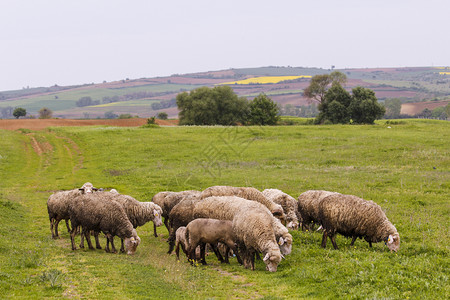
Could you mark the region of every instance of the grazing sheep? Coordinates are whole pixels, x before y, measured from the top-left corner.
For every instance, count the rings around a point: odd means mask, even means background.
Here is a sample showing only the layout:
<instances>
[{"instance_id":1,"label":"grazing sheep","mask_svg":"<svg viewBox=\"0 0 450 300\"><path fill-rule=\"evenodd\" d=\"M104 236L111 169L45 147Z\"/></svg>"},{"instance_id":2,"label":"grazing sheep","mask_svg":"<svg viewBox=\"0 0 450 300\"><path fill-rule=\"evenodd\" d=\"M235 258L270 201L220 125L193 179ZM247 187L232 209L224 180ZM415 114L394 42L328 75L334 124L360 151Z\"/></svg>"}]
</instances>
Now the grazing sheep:
<instances>
[{"instance_id":1,"label":"grazing sheep","mask_svg":"<svg viewBox=\"0 0 450 300\"><path fill-rule=\"evenodd\" d=\"M267 210L259 208L252 210L243 210L236 215L232 222L232 226L235 236L237 237L239 246L246 249L245 254L243 257L244 263L244 267L254 269L254 261L255 255L258 251L264 255L263 261L266 265L266 269L272 272L276 272L278 265L282 259L282 255L278 246L273 228L272 218L268 217Z\"/></svg>"},{"instance_id":2,"label":"grazing sheep","mask_svg":"<svg viewBox=\"0 0 450 300\"><path fill-rule=\"evenodd\" d=\"M180 247L187 257L189 256L187 251L188 247L188 243L186 239L186 227L184 226L180 226L176 231L175 251L176 253L177 259L179 262L179 249ZM197 247L196 252L196 259L200 259L201 258L200 253L200 247Z\"/></svg>"},{"instance_id":3,"label":"grazing sheep","mask_svg":"<svg viewBox=\"0 0 450 300\"><path fill-rule=\"evenodd\" d=\"M110 201L116 201L122 205L126 213L128 218L133 225L133 229L144 225L151 220L154 224L154 226L161 226L162 224L161 214L162 210L158 205L152 202L141 202L130 196L121 194L108 192L109 193L101 193L99 197L105 200ZM125 251L123 242L123 238L120 251L123 252Z\"/></svg>"},{"instance_id":4,"label":"grazing sheep","mask_svg":"<svg viewBox=\"0 0 450 300\"><path fill-rule=\"evenodd\" d=\"M368 242L371 248L373 242L380 242L384 241L391 251L398 251L400 244L400 240L399 235L395 227L389 221L379 205L372 201L368 201L352 195L333 194L326 197L319 203L319 218L324 229L322 241L322 247L326 247L327 236L329 236L335 249L338 249L335 239L335 234L338 233L348 237L352 237L351 245L353 245L357 237L363 238Z\"/></svg>"},{"instance_id":5,"label":"grazing sheep","mask_svg":"<svg viewBox=\"0 0 450 300\"><path fill-rule=\"evenodd\" d=\"M190 221L194 220L193 211L196 202L202 201L204 200L199 199L196 194L192 194L187 196L181 201L176 205L174 206L169 215L169 228L170 228L168 241L169 245L169 249L167 253L171 254L174 248L176 237L176 232L179 227L183 226L187 226Z\"/></svg>"},{"instance_id":6,"label":"grazing sheep","mask_svg":"<svg viewBox=\"0 0 450 300\"><path fill-rule=\"evenodd\" d=\"M291 196L277 189L266 189L261 193L267 198L277 204L281 205L283 209L286 216L286 221L287 225L286 226L288 229L295 230L299 228L299 222L297 214L298 210L298 203L296 199Z\"/></svg>"},{"instance_id":7,"label":"grazing sheep","mask_svg":"<svg viewBox=\"0 0 450 300\"><path fill-rule=\"evenodd\" d=\"M184 226L180 226L176 231L175 251L177 258L178 261L179 259L179 251L180 245L182 250L184 252L186 256L189 256L187 251L188 249L188 243L186 239L186 227Z\"/></svg>"},{"instance_id":8,"label":"grazing sheep","mask_svg":"<svg viewBox=\"0 0 450 300\"><path fill-rule=\"evenodd\" d=\"M69 205L75 196L85 193L91 193L97 190L90 182L86 182L81 188L67 191L60 191L53 194L49 196L47 203L47 208L49 216L51 233L52 233L52 238L55 239L59 237L58 230L58 226L60 221L64 219L69 233L72 231L69 225L69 211L68 213Z\"/></svg>"},{"instance_id":9,"label":"grazing sheep","mask_svg":"<svg viewBox=\"0 0 450 300\"><path fill-rule=\"evenodd\" d=\"M194 190L186 190L188 191L174 192L169 192L167 191L158 193L153 196L152 201L153 202L161 207L162 211L162 217L164 217L164 224L170 233L169 222L169 215L174 206L186 197L192 195L198 195L202 192ZM157 237L156 226L154 226L154 236Z\"/></svg>"},{"instance_id":10,"label":"grazing sheep","mask_svg":"<svg viewBox=\"0 0 450 300\"><path fill-rule=\"evenodd\" d=\"M282 223L285 223L285 217L282 206L275 203L263 195L260 191L255 188L251 187L244 187L222 186L213 186L204 190L201 194L200 198L202 199L213 196L235 196L243 198L248 200L252 200L260 203L267 207L270 211L275 217L279 218Z\"/></svg>"},{"instance_id":11,"label":"grazing sheep","mask_svg":"<svg viewBox=\"0 0 450 300\"><path fill-rule=\"evenodd\" d=\"M196 261L195 250L200 244L201 262L202 264L206 265L205 254L205 248L206 244L210 244L220 262L229 263L228 255L231 248L237 254L236 242L236 238L233 233L232 225L232 221L212 219L201 218L191 221L186 227L185 233L188 246L187 251L191 262ZM227 246L226 254L224 260L218 250L216 245L220 242ZM237 256L238 261L241 263L239 256Z\"/></svg>"},{"instance_id":12,"label":"grazing sheep","mask_svg":"<svg viewBox=\"0 0 450 300\"><path fill-rule=\"evenodd\" d=\"M90 231L98 232L102 231L106 236L109 241L105 250L109 253L109 243L111 243L113 253L117 252L114 246L113 237L117 236L125 240L127 254L134 254L139 243L140 239L136 239L137 235L133 230L133 226L128 218L124 209L121 204L115 201L111 201L103 197L105 193L96 193L92 194L85 194L75 197L69 207L69 212L70 218L73 228L82 227L82 235L85 235L90 249L93 249L88 235ZM75 241L76 230L72 230L71 237L72 250L76 250Z\"/></svg>"},{"instance_id":13,"label":"grazing sheep","mask_svg":"<svg viewBox=\"0 0 450 300\"><path fill-rule=\"evenodd\" d=\"M212 218L222 220L228 220L232 221L238 213L244 210L248 210L250 211L260 209L264 210L269 214L270 218L269 218L272 223L272 227L274 228L276 237L279 242L280 249L283 255L291 254L293 240L286 227L282 225L279 219L275 218L265 206L257 202L245 199L235 196L215 196L206 198L194 205L192 220L196 218Z\"/></svg>"},{"instance_id":14,"label":"grazing sheep","mask_svg":"<svg viewBox=\"0 0 450 300\"><path fill-rule=\"evenodd\" d=\"M300 195L298 198L298 211L302 220L302 225L301 223L302 230L309 229L307 230L312 230L312 226L319 223L319 211L318 206L322 199L330 195L335 194L339 194L337 193L328 191L320 190L308 190Z\"/></svg>"}]
</instances>

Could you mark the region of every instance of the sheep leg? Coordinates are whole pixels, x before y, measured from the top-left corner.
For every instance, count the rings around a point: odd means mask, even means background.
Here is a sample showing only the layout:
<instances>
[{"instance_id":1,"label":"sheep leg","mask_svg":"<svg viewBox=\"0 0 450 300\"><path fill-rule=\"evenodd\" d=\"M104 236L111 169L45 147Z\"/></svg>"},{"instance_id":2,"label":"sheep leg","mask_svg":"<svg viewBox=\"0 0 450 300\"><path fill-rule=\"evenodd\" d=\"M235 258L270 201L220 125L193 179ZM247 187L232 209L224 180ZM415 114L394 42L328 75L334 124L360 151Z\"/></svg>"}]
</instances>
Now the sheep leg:
<instances>
[{"instance_id":1,"label":"sheep leg","mask_svg":"<svg viewBox=\"0 0 450 300\"><path fill-rule=\"evenodd\" d=\"M153 224L154 232L154 237L158 237L157 232L156 226L157 225Z\"/></svg>"},{"instance_id":2,"label":"sheep leg","mask_svg":"<svg viewBox=\"0 0 450 300\"><path fill-rule=\"evenodd\" d=\"M72 230L72 232L70 234L71 238L72 250L76 250L75 241L76 230Z\"/></svg>"},{"instance_id":3,"label":"sheep leg","mask_svg":"<svg viewBox=\"0 0 450 300\"><path fill-rule=\"evenodd\" d=\"M109 239L109 238L107 235L106 239L106 243L105 250L108 254L110 251L109 242L110 244Z\"/></svg>"},{"instance_id":4,"label":"sheep leg","mask_svg":"<svg viewBox=\"0 0 450 300\"><path fill-rule=\"evenodd\" d=\"M179 260L179 253L180 243L177 242L175 246L175 251L177 259L178 262Z\"/></svg>"},{"instance_id":5,"label":"sheep leg","mask_svg":"<svg viewBox=\"0 0 450 300\"><path fill-rule=\"evenodd\" d=\"M95 231L94 234L96 244L96 248L98 249L102 249L102 248L99 242L99 233L101 232Z\"/></svg>"},{"instance_id":6,"label":"sheep leg","mask_svg":"<svg viewBox=\"0 0 450 300\"><path fill-rule=\"evenodd\" d=\"M80 245L79 245L82 250L84 247L84 243L85 231L83 228L80 235Z\"/></svg>"},{"instance_id":7,"label":"sheep leg","mask_svg":"<svg viewBox=\"0 0 450 300\"><path fill-rule=\"evenodd\" d=\"M71 230L71 229L69 225L69 221L67 218L65 221L67 229L70 234Z\"/></svg>"},{"instance_id":8,"label":"sheep leg","mask_svg":"<svg viewBox=\"0 0 450 300\"><path fill-rule=\"evenodd\" d=\"M58 227L59 222L61 221L56 219L56 221L54 225L55 237L55 238L59 238Z\"/></svg>"},{"instance_id":9,"label":"sheep leg","mask_svg":"<svg viewBox=\"0 0 450 300\"><path fill-rule=\"evenodd\" d=\"M210 244L216 256L221 263L224 263L225 261L217 247L217 244L213 245L214 244Z\"/></svg>"},{"instance_id":10,"label":"sheep leg","mask_svg":"<svg viewBox=\"0 0 450 300\"><path fill-rule=\"evenodd\" d=\"M372 242L369 242L369 247L372 248Z\"/></svg>"},{"instance_id":11,"label":"sheep leg","mask_svg":"<svg viewBox=\"0 0 450 300\"><path fill-rule=\"evenodd\" d=\"M54 234L54 230L53 226L54 228L53 223L53 219L50 219L50 227L52 235L52 238L55 239L56 238Z\"/></svg>"},{"instance_id":12,"label":"sheep leg","mask_svg":"<svg viewBox=\"0 0 450 300\"><path fill-rule=\"evenodd\" d=\"M206 243L202 243L200 246L200 253L201 261L202 265L207 265L205 257L206 247Z\"/></svg>"},{"instance_id":13,"label":"sheep leg","mask_svg":"<svg viewBox=\"0 0 450 300\"><path fill-rule=\"evenodd\" d=\"M90 231L86 231L85 235L87 243L88 243L88 247L90 250L94 250L94 246L93 248L91 240L90 236L90 234L91 236Z\"/></svg>"},{"instance_id":14,"label":"sheep leg","mask_svg":"<svg viewBox=\"0 0 450 300\"><path fill-rule=\"evenodd\" d=\"M255 269L255 253L256 252L252 251L250 253L250 258L251 270L254 271Z\"/></svg>"},{"instance_id":15,"label":"sheep leg","mask_svg":"<svg viewBox=\"0 0 450 300\"><path fill-rule=\"evenodd\" d=\"M169 231L170 233L168 240L169 245L169 249L167 253L170 254L173 252L176 238L175 237L175 233L176 229L175 231Z\"/></svg>"},{"instance_id":16,"label":"sheep leg","mask_svg":"<svg viewBox=\"0 0 450 300\"><path fill-rule=\"evenodd\" d=\"M321 244L322 248L326 248L327 238L327 232L328 231L324 230L323 235L322 242Z\"/></svg>"},{"instance_id":17,"label":"sheep leg","mask_svg":"<svg viewBox=\"0 0 450 300\"><path fill-rule=\"evenodd\" d=\"M351 246L353 246L355 241L356 241L357 237L355 236L352 237L352 241L350 245Z\"/></svg>"},{"instance_id":18,"label":"sheep leg","mask_svg":"<svg viewBox=\"0 0 450 300\"><path fill-rule=\"evenodd\" d=\"M335 234L331 234L333 235L330 235L330 239L332 243L335 250L339 249L338 248L338 247L335 240L336 235Z\"/></svg>"},{"instance_id":19,"label":"sheep leg","mask_svg":"<svg viewBox=\"0 0 450 300\"><path fill-rule=\"evenodd\" d=\"M123 253L125 252L124 241L125 240L121 239L121 245L120 252Z\"/></svg>"},{"instance_id":20,"label":"sheep leg","mask_svg":"<svg viewBox=\"0 0 450 300\"><path fill-rule=\"evenodd\" d=\"M241 260L239 253L238 255L238 250L236 246L234 245L231 247L227 247L227 255L226 259L228 260L228 256L230 249L231 248L236 256L236 258L238 262L238 263L242 265L243 264L242 259ZM229 263L228 261L227 263Z\"/></svg>"},{"instance_id":21,"label":"sheep leg","mask_svg":"<svg viewBox=\"0 0 450 300\"><path fill-rule=\"evenodd\" d=\"M117 253L117 251L114 245L114 238L111 234L110 237L111 249L112 253Z\"/></svg>"}]
</instances>

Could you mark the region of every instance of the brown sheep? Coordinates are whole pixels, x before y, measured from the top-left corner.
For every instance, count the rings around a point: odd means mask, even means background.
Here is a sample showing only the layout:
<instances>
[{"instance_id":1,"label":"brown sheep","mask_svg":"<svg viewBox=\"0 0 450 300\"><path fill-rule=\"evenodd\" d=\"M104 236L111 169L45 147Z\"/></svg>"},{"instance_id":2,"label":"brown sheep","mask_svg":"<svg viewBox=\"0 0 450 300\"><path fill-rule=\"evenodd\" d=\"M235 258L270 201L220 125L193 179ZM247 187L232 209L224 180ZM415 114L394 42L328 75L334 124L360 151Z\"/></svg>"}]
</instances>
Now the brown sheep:
<instances>
[{"instance_id":1,"label":"brown sheep","mask_svg":"<svg viewBox=\"0 0 450 300\"><path fill-rule=\"evenodd\" d=\"M206 244L210 244L220 262L229 263L228 255L231 248L237 254L236 243L236 238L233 233L232 225L232 221L212 219L201 218L191 221L186 227L186 240L188 245L188 249L187 251L191 262L196 261L195 250L200 244L201 262L202 264L206 265L205 254L205 248ZM225 258L224 260L217 248L218 242L225 244L227 247ZM238 262L241 259L237 256Z\"/></svg>"},{"instance_id":2,"label":"brown sheep","mask_svg":"<svg viewBox=\"0 0 450 300\"><path fill-rule=\"evenodd\" d=\"M308 190L300 195L298 198L298 209L302 222L301 226L303 230L307 229L312 231L312 226L319 223L319 212L318 205L322 199L328 196L334 194L338 193L328 191L320 190Z\"/></svg>"}]
</instances>

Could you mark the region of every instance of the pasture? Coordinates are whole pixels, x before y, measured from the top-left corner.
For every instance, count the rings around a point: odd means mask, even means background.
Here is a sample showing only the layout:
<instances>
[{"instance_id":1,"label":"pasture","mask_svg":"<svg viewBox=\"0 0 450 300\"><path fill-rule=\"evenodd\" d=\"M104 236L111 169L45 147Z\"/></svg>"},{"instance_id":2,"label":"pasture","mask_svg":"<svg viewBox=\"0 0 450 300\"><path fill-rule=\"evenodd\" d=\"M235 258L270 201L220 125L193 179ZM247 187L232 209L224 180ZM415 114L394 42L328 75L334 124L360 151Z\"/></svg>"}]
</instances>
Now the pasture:
<instances>
[{"instance_id":1,"label":"pasture","mask_svg":"<svg viewBox=\"0 0 450 300\"><path fill-rule=\"evenodd\" d=\"M374 126L337 125L327 126L228 127L185 127L125 128L101 126L75 127L55 127L42 131L23 129L12 131L0 130L0 292L3 298L94 298L137 299L144 298L179 299L245 299L252 298L275 299L335 298L450 299L449 271L450 161L450 124L444 121L407 120L403 121L380 121ZM178 191L190 189L201 190L213 185L251 186L259 189L278 188L296 198L305 190L320 189L355 195L378 203L399 232L401 240L399 253L390 253L384 244L379 243L370 248L365 240L359 240L350 248L350 240L337 236L338 250L333 250L329 241L326 250L320 247L322 235L317 232L290 231L294 238L293 251L280 264L276 273L266 272L263 261L257 261L255 272L245 269L232 258L230 265L220 264L212 254L207 258L208 266L191 267L184 258L177 262L175 256L167 254L167 229L158 227L159 238L153 237L153 224L149 223L137 230L142 242L135 255L109 254L102 250L70 250L70 238L62 221L59 226L61 239L51 239L46 203L48 196L57 190L79 188L87 180L97 187L114 188L141 201L149 201L156 192L167 190Z\"/></svg>"}]
</instances>

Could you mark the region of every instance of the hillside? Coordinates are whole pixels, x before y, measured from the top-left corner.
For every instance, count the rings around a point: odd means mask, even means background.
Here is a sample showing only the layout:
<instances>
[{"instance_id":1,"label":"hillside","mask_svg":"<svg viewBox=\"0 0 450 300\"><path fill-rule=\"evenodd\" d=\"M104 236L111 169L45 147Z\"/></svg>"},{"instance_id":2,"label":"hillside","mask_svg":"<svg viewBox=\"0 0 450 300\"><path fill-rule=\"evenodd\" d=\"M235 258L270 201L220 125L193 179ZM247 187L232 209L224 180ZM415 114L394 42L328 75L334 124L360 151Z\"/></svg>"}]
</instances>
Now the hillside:
<instances>
[{"instance_id":1,"label":"hillside","mask_svg":"<svg viewBox=\"0 0 450 300\"><path fill-rule=\"evenodd\" d=\"M24 107L30 115L35 115L43 107L51 108L55 117L66 118L91 118L104 117L106 112L111 112L117 115L128 114L144 117L153 116L162 111L167 112L170 117L176 117L178 112L174 100L178 93L191 90L201 86L210 86L225 84L230 85L239 96L245 96L250 99L261 93L265 93L282 105L289 104L298 107L309 104L308 100L303 96L302 91L309 83L311 76L328 73L333 70L313 68L291 67L260 67L262 68L234 69L188 74L177 74L167 77L132 79L127 79L119 81L61 87L55 86L44 88L28 88L21 90L0 92L0 117L5 118L16 107ZM446 105L450 100L450 77L449 68L435 67L417 67L409 68L345 69L339 70L348 76L347 90L360 85L374 90L380 102L390 98L400 98L403 103L408 103L409 108L401 110L407 112L416 111L411 103L431 101L432 106ZM75 104L81 97L90 97L95 105L79 107ZM266 83L254 77L266 77L269 76L290 76ZM245 83L240 81L248 79Z\"/></svg>"}]
</instances>

